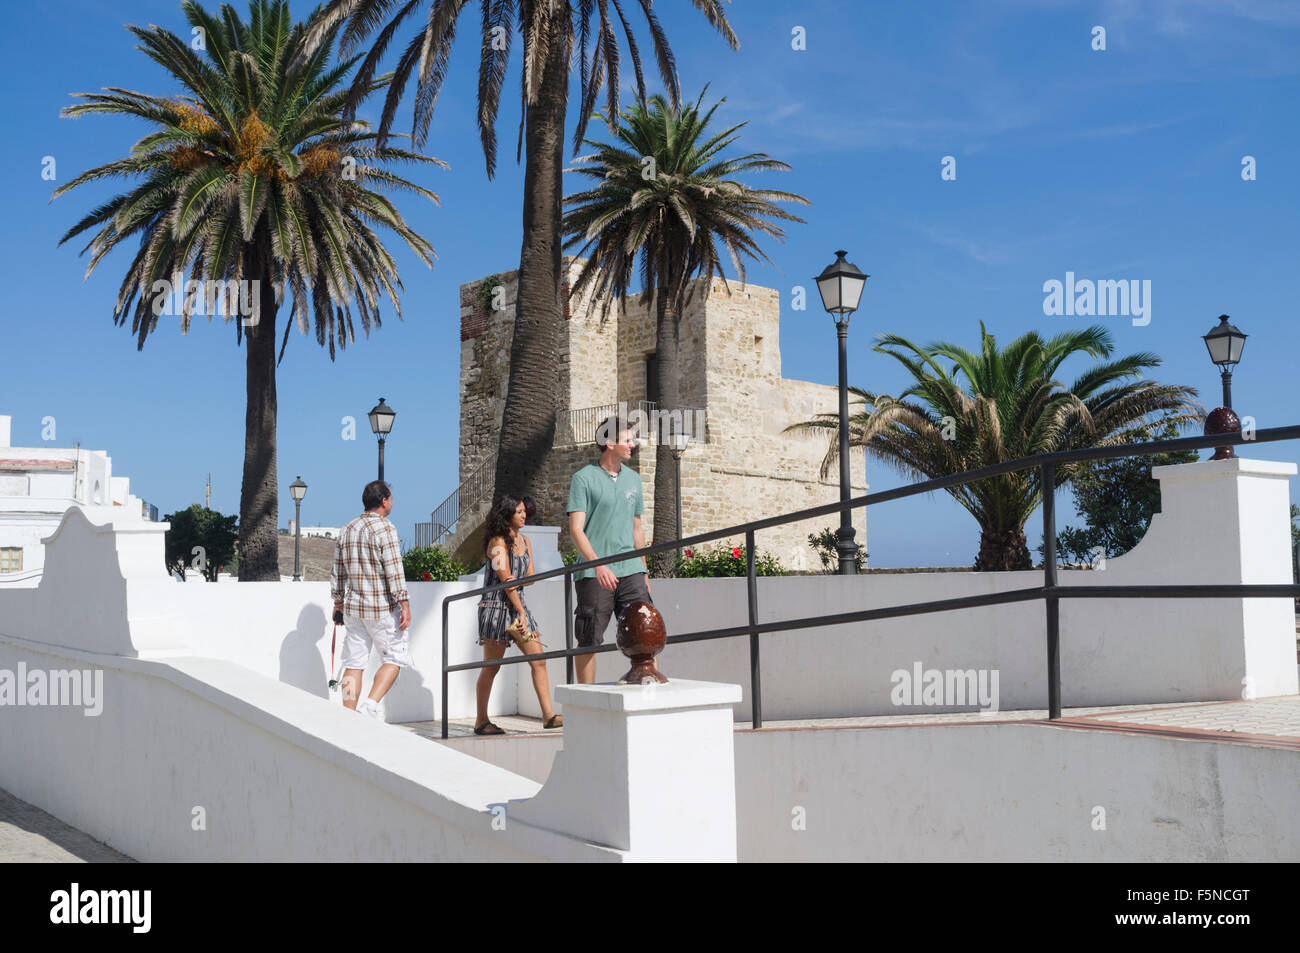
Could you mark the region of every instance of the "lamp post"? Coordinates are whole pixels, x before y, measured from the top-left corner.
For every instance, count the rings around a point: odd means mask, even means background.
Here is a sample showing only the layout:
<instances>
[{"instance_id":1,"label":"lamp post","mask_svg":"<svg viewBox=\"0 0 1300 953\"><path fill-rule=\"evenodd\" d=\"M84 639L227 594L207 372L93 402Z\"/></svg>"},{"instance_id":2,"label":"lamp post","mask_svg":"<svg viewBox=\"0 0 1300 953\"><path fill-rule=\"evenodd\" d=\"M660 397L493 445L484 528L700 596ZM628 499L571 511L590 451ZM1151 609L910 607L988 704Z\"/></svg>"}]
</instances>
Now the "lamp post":
<instances>
[{"instance_id":1,"label":"lamp post","mask_svg":"<svg viewBox=\"0 0 1300 953\"><path fill-rule=\"evenodd\" d=\"M1239 417L1232 408L1231 385L1232 370L1240 360L1247 336L1229 322L1229 315L1221 315L1218 324L1203 337L1212 361L1221 369L1223 405L1210 412L1206 419L1204 433L1208 435L1240 432L1241 428ZM1234 459L1235 454L1231 446L1217 448L1211 460Z\"/></svg>"},{"instance_id":2,"label":"lamp post","mask_svg":"<svg viewBox=\"0 0 1300 953\"><path fill-rule=\"evenodd\" d=\"M850 497L850 474L848 450L848 433L847 334L850 317L857 310L866 279L870 277L845 259L846 251L836 250L837 259L816 278L824 309L833 316L837 332L839 349L839 440L840 502L847 502ZM855 532L851 522L851 510L845 508L841 513L841 521L836 547L839 558L838 574L856 574L856 556L859 548L853 539Z\"/></svg>"},{"instance_id":3,"label":"lamp post","mask_svg":"<svg viewBox=\"0 0 1300 953\"><path fill-rule=\"evenodd\" d=\"M384 481L384 450L386 438L390 432L396 415L395 411L385 403L385 399L380 397L379 404L370 411L368 415L371 426L378 439L378 480Z\"/></svg>"},{"instance_id":4,"label":"lamp post","mask_svg":"<svg viewBox=\"0 0 1300 953\"><path fill-rule=\"evenodd\" d=\"M300 474L290 485L290 491L295 504L295 533L293 581L301 581L300 559L301 519L300 521L301 505L307 489L307 484L301 480Z\"/></svg>"},{"instance_id":5,"label":"lamp post","mask_svg":"<svg viewBox=\"0 0 1300 953\"><path fill-rule=\"evenodd\" d=\"M676 538L680 541L683 535L682 528L681 466L681 458L689 443L689 435L683 432L674 432L671 437L671 448L675 462L676 531ZM682 552L680 546L677 550L677 560L680 561Z\"/></svg>"}]
</instances>

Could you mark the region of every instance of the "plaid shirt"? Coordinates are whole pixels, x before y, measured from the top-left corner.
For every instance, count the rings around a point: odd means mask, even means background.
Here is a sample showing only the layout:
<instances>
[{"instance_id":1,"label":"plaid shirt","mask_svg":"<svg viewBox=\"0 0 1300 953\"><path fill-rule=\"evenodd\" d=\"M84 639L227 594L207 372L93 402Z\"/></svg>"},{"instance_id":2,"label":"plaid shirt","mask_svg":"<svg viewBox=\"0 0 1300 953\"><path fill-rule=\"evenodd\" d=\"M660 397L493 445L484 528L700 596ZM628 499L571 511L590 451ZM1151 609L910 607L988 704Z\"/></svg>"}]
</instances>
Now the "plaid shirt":
<instances>
[{"instance_id":1,"label":"plaid shirt","mask_svg":"<svg viewBox=\"0 0 1300 953\"><path fill-rule=\"evenodd\" d=\"M371 513L366 513L345 525L338 540L331 576L331 595L334 603L343 602L345 614L364 619L380 619L407 600L399 537L394 526L384 517Z\"/></svg>"}]
</instances>

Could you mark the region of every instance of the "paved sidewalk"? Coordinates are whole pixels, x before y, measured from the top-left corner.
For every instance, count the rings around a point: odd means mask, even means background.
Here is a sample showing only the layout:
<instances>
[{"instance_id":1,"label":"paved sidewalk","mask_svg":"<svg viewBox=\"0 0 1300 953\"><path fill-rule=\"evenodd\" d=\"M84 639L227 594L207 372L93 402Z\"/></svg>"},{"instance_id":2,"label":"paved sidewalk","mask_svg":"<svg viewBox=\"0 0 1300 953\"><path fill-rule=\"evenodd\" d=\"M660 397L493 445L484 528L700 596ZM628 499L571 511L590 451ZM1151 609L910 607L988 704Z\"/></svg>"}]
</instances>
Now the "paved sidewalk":
<instances>
[{"instance_id":1,"label":"paved sidewalk","mask_svg":"<svg viewBox=\"0 0 1300 953\"><path fill-rule=\"evenodd\" d=\"M1300 747L1300 696L1283 696L1245 701L1163 703L1101 707L1064 708L1058 725L1073 728L1092 728L1098 730L1129 730L1146 734L1163 734L1186 739L1269 744L1275 746ZM915 725L952 725L1048 722L1047 710L1010 710L987 714L978 711L765 721L762 730L869 728ZM543 730L539 719L518 715L494 716L492 720L510 735L553 735L559 732ZM438 721L423 721L398 726L424 737L441 741ZM473 719L452 719L449 732L451 738L472 736ZM736 722L736 730L752 730L749 722Z\"/></svg>"},{"instance_id":2,"label":"paved sidewalk","mask_svg":"<svg viewBox=\"0 0 1300 953\"><path fill-rule=\"evenodd\" d=\"M491 716L491 722L499 727L509 735L531 734L550 735L561 735L562 728L545 730L540 719L517 715ZM395 725L420 736L433 740L442 740L439 720L404 723ZM476 720L472 719L452 719L449 724L448 738L475 737L473 729Z\"/></svg>"},{"instance_id":3,"label":"paved sidewalk","mask_svg":"<svg viewBox=\"0 0 1300 953\"><path fill-rule=\"evenodd\" d=\"M58 863L131 863L131 859L41 810L0 789L0 863L31 863L35 862Z\"/></svg>"},{"instance_id":4,"label":"paved sidewalk","mask_svg":"<svg viewBox=\"0 0 1300 953\"><path fill-rule=\"evenodd\" d=\"M1065 720L1068 727L1120 731L1199 741L1215 741L1259 745L1300 751L1300 696L1281 696L1254 700L1195 704L1172 707L1154 707L1141 711L1123 711L1114 709Z\"/></svg>"}]
</instances>

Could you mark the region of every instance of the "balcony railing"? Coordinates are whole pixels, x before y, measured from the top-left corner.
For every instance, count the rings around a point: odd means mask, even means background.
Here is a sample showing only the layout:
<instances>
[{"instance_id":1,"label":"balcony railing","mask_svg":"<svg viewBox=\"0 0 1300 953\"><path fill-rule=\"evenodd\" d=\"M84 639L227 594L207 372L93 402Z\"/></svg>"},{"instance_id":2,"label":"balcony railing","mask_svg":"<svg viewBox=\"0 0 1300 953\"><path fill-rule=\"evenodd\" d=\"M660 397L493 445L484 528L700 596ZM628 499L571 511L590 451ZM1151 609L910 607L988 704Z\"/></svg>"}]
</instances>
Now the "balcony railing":
<instances>
[{"instance_id":1,"label":"balcony railing","mask_svg":"<svg viewBox=\"0 0 1300 953\"><path fill-rule=\"evenodd\" d=\"M747 555L748 623L669 636L668 644L747 636L749 641L752 726L761 727L760 639L764 634L1036 600L1044 600L1049 718L1061 718L1060 599L1065 598L1294 598L1300 596L1300 584L1061 586L1057 577L1055 504L1056 468L1064 463L1300 439L1300 425L1242 433L1168 439L1149 442L1038 454L850 499L696 535L531 575L526 585L563 576L566 649L449 665L449 610L453 602L518 585L515 581L480 587L444 597L442 601L442 738L448 737L449 673L565 657L568 683L573 681L573 656L617 651L617 644L573 647L573 587L569 579L575 571L745 534ZM1043 585L1002 592L762 623L758 622L758 593L755 566L755 533L760 530L917 495L1032 468L1040 469L1044 546Z\"/></svg>"},{"instance_id":2,"label":"balcony railing","mask_svg":"<svg viewBox=\"0 0 1300 953\"><path fill-rule=\"evenodd\" d=\"M654 442L673 433L685 433L692 443L707 441L707 415L703 408L660 409L656 402L645 400L635 400L571 410L561 415L557 422L555 445L562 446L594 444L597 429L604 420L616 414L622 416L632 428L636 437Z\"/></svg>"}]
</instances>

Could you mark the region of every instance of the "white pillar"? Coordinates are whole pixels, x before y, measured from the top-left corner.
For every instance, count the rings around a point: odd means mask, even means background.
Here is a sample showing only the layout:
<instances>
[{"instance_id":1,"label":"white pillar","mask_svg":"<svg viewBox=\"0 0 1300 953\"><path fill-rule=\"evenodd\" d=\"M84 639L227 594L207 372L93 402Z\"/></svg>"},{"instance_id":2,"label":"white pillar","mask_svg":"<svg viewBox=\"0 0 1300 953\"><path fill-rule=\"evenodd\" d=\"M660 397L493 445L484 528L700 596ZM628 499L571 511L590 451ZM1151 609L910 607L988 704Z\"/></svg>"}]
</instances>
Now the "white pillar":
<instances>
[{"instance_id":1,"label":"white pillar","mask_svg":"<svg viewBox=\"0 0 1300 953\"><path fill-rule=\"evenodd\" d=\"M1297 473L1296 464L1250 459L1233 459L1156 467L1151 471L1161 486L1161 513L1154 515L1148 535L1162 542L1169 559L1155 561L1154 570L1167 583L1293 584L1288 479ZM1290 598L1240 600L1232 629L1223 633L1236 643L1223 648L1240 658L1244 672L1240 693L1247 697L1265 697L1298 693L1294 607Z\"/></svg>"},{"instance_id":2,"label":"white pillar","mask_svg":"<svg viewBox=\"0 0 1300 953\"><path fill-rule=\"evenodd\" d=\"M531 541L535 563L532 569L538 573L563 567L563 563L558 547L559 526L526 525L522 531L524 536Z\"/></svg>"},{"instance_id":3,"label":"white pillar","mask_svg":"<svg viewBox=\"0 0 1300 953\"><path fill-rule=\"evenodd\" d=\"M509 818L626 851L628 860L735 862L737 850L732 706L743 698L740 685L674 679L663 685L568 685L555 688L555 699L564 706L564 749L557 753L550 776L538 795L525 801L510 801Z\"/></svg>"}]
</instances>

